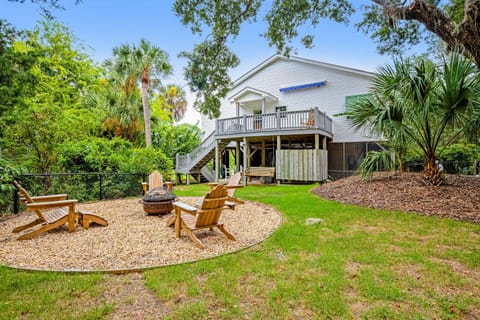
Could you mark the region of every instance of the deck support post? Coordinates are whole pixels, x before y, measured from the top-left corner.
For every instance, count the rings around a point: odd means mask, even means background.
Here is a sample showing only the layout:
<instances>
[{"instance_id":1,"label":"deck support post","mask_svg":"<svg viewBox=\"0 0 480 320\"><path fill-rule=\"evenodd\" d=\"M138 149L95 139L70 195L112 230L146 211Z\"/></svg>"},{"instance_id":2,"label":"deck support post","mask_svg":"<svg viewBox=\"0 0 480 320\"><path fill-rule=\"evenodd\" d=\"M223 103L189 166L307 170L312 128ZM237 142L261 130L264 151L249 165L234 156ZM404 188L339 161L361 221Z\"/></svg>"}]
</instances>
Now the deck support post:
<instances>
[{"instance_id":1,"label":"deck support post","mask_svg":"<svg viewBox=\"0 0 480 320\"><path fill-rule=\"evenodd\" d=\"M248 163L247 159L249 151L247 145L247 140L245 136L243 139L243 144L244 148L243 153L243 172L245 173ZM243 183L246 187L247 183L247 178L245 174L243 174Z\"/></svg>"},{"instance_id":2,"label":"deck support post","mask_svg":"<svg viewBox=\"0 0 480 320\"><path fill-rule=\"evenodd\" d=\"M215 147L215 182L218 182L219 178L220 168L220 163L219 146L219 142L216 138Z\"/></svg>"},{"instance_id":3,"label":"deck support post","mask_svg":"<svg viewBox=\"0 0 480 320\"><path fill-rule=\"evenodd\" d=\"M261 166L265 167L266 165L266 144L265 140L262 140L261 143L261 149L262 147L261 154Z\"/></svg>"},{"instance_id":4,"label":"deck support post","mask_svg":"<svg viewBox=\"0 0 480 320\"><path fill-rule=\"evenodd\" d=\"M276 148L277 150L281 150L281 136L279 135L277 135L277 148ZM275 165L277 168L277 163L278 159L277 155L275 155ZM277 184L280 184L280 180L276 179Z\"/></svg>"},{"instance_id":5,"label":"deck support post","mask_svg":"<svg viewBox=\"0 0 480 320\"><path fill-rule=\"evenodd\" d=\"M240 141L236 141L235 158L235 172L239 172L240 170Z\"/></svg>"},{"instance_id":6,"label":"deck support post","mask_svg":"<svg viewBox=\"0 0 480 320\"><path fill-rule=\"evenodd\" d=\"M251 145L250 141L247 140L246 148L247 152L246 151L247 155L247 164L246 168L249 168L251 165ZM248 182L252 181L251 180L250 176L249 178L248 176Z\"/></svg>"}]
</instances>

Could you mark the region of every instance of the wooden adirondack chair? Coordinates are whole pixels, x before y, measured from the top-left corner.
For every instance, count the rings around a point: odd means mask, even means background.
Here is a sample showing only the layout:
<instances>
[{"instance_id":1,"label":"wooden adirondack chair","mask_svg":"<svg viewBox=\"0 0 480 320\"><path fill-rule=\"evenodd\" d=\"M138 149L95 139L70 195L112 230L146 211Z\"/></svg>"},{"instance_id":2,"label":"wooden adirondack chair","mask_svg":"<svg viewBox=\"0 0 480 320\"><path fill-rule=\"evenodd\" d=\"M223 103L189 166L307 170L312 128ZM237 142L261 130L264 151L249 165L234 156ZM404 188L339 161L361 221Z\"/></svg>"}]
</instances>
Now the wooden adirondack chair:
<instances>
[{"instance_id":1,"label":"wooden adirondack chair","mask_svg":"<svg viewBox=\"0 0 480 320\"><path fill-rule=\"evenodd\" d=\"M41 196L32 196L16 181L12 182L20 194L20 203L25 204L28 211L33 211L37 214L37 219L23 226L16 227L12 232L17 233L35 226L41 224L40 228L20 236L17 240L23 240L30 239L40 234L68 223L68 231L73 233L77 217L84 228L88 229L90 222L93 222L105 226L109 224L106 220L90 212L75 211L75 205L78 201L73 199L67 201L67 194L61 194Z\"/></svg>"},{"instance_id":2,"label":"wooden adirondack chair","mask_svg":"<svg viewBox=\"0 0 480 320\"><path fill-rule=\"evenodd\" d=\"M204 196L201 207L194 207L181 202L174 202L173 204L175 211L175 232L178 239L181 235L181 230L184 230L197 247L204 250L204 244L195 236L194 231L202 229L211 229L215 227L219 229L228 239L236 241L235 237L226 230L223 225L219 223L219 219L223 210L226 208L225 201L228 200L228 196L227 191L223 185L218 185Z\"/></svg>"},{"instance_id":3,"label":"wooden adirondack chair","mask_svg":"<svg viewBox=\"0 0 480 320\"><path fill-rule=\"evenodd\" d=\"M142 186L144 195L145 195L150 191L154 189L159 187L163 187L164 183L162 174L159 171L155 170L149 176L149 182L142 182ZM165 184L168 190L171 190L172 186L172 182L165 182Z\"/></svg>"},{"instance_id":4,"label":"wooden adirondack chair","mask_svg":"<svg viewBox=\"0 0 480 320\"><path fill-rule=\"evenodd\" d=\"M233 175L230 178L226 185L223 186L227 189L228 199L228 201L229 201L240 204L244 204L245 202L239 199L234 196L236 189L241 188L245 187L244 186L239 184L241 180L242 176L241 172L238 172ZM211 191L212 190L219 184L217 183L209 183ZM230 209L234 209L234 205L233 207ZM229 205L228 203L226 204Z\"/></svg>"},{"instance_id":5,"label":"wooden adirondack chair","mask_svg":"<svg viewBox=\"0 0 480 320\"><path fill-rule=\"evenodd\" d=\"M30 239L40 234L68 223L68 231L73 233L76 219L75 206L78 200L67 200L67 194L62 194L32 197L17 181L12 182L20 194L20 199L21 203L25 203L28 211L33 211L37 214L37 219L25 225L16 228L11 232L16 233L25 230L37 225L42 224L40 228L19 237L18 240L23 240ZM47 209L49 211L42 212Z\"/></svg>"}]
</instances>

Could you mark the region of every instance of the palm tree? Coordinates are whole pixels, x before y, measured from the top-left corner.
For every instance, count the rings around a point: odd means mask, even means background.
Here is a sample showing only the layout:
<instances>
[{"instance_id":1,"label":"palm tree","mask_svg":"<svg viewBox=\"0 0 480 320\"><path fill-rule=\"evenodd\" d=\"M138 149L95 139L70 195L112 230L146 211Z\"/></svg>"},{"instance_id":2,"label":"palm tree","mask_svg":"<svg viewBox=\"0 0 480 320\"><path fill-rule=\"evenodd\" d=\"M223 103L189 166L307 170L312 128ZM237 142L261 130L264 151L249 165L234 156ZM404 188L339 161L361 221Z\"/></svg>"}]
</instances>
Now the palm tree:
<instances>
[{"instance_id":1,"label":"palm tree","mask_svg":"<svg viewBox=\"0 0 480 320\"><path fill-rule=\"evenodd\" d=\"M168 53L153 45L145 39L141 39L139 46L131 46L127 44L122 45L113 49L115 60L107 60L105 64L113 77L110 78L116 79L119 87L121 87L127 97L129 97L137 86L137 81L141 82L141 94L143 109L145 132L145 142L147 147L151 145L151 128L150 123L151 119L149 103L149 89L160 82L160 77L167 76L171 73L172 67L168 61Z\"/></svg>"},{"instance_id":2,"label":"palm tree","mask_svg":"<svg viewBox=\"0 0 480 320\"><path fill-rule=\"evenodd\" d=\"M393 67L387 66L382 68L375 80L370 96L351 106L344 114L348 116L353 127L359 128L365 126L369 127L374 133L382 135L397 145L407 145L410 141L420 148L424 156L424 177L427 184L440 185L444 179L443 173L436 164L436 158L441 152L443 147L447 146L463 135L466 129L470 127L475 115L480 112L480 74L476 66L469 60L457 53L453 53L438 67L433 62L424 59L413 61L408 59L395 62Z\"/></svg>"},{"instance_id":3,"label":"palm tree","mask_svg":"<svg viewBox=\"0 0 480 320\"><path fill-rule=\"evenodd\" d=\"M163 101L163 107L168 110L170 114L169 114L171 122L177 122L181 120L184 116L187 108L187 104L186 95L184 90L178 86L173 84L168 84L160 89L160 93L162 97Z\"/></svg>"},{"instance_id":4,"label":"palm tree","mask_svg":"<svg viewBox=\"0 0 480 320\"><path fill-rule=\"evenodd\" d=\"M148 90L150 85L160 81L160 76L167 76L171 73L172 67L168 61L168 53L153 45L145 39L141 39L140 43L138 47L134 46L131 52L131 70L133 75L140 79L141 83L142 101L143 105L145 128L145 142L148 148L151 144L150 109L148 99Z\"/></svg>"}]
</instances>

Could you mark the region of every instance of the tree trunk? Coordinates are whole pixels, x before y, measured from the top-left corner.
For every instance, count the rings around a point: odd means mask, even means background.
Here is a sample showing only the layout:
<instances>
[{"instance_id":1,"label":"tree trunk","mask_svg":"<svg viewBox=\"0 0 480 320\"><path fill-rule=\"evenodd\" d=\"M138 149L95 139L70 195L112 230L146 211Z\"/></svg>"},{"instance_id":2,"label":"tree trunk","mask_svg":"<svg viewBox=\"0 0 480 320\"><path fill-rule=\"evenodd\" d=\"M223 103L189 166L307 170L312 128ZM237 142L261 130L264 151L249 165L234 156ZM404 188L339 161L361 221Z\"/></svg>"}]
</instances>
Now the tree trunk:
<instances>
[{"instance_id":1,"label":"tree trunk","mask_svg":"<svg viewBox=\"0 0 480 320\"><path fill-rule=\"evenodd\" d=\"M151 131L150 120L151 122L150 110L148 102L148 82L143 80L142 81L142 100L144 117L145 131L145 141L146 147L152 146L151 145Z\"/></svg>"},{"instance_id":2,"label":"tree trunk","mask_svg":"<svg viewBox=\"0 0 480 320\"><path fill-rule=\"evenodd\" d=\"M426 29L437 35L441 39L445 42L448 50L459 49L465 54L470 56L479 67L480 65L480 1L476 0L465 0L464 18L458 25L452 18L447 16L434 4L421 0L413 0L408 7L393 5L387 0L371 0L383 7L386 15L394 19L403 20L415 20L424 25Z\"/></svg>"},{"instance_id":3,"label":"tree trunk","mask_svg":"<svg viewBox=\"0 0 480 320\"><path fill-rule=\"evenodd\" d=\"M424 180L427 185L431 185L438 186L442 184L445 179L445 177L442 169L441 171L440 169L436 162L436 158L434 154L427 154L425 159L424 166Z\"/></svg>"}]
</instances>

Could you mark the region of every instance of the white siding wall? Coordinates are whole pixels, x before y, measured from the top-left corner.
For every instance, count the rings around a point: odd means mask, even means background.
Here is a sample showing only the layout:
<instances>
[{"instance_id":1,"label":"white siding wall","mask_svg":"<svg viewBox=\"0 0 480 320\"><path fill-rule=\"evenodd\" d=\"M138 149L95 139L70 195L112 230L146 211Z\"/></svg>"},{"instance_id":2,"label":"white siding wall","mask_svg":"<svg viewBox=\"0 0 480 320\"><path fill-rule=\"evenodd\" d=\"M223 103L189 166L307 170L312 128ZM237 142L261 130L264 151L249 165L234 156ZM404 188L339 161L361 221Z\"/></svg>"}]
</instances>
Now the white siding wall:
<instances>
[{"instance_id":1,"label":"white siding wall","mask_svg":"<svg viewBox=\"0 0 480 320\"><path fill-rule=\"evenodd\" d=\"M367 93L371 82L371 77L367 74L361 74L344 70L338 68L300 61L280 58L262 68L252 75L236 85L227 96L232 96L244 88L249 87L270 93L278 98L278 103L267 103L266 112L275 112L275 105L287 105L287 111L302 110L317 107L331 117L334 123L333 130L334 137L332 142L353 142L371 140L365 137L364 132L356 132L350 128L346 120L342 117L337 117L333 115L345 111L345 96ZM326 80L327 84L322 87L299 90L288 92L279 92L281 88L317 82ZM236 105L224 98L221 107L221 118L236 117ZM207 134L214 129L214 120L209 120L202 118L202 128ZM251 114L253 109L249 106L245 113Z\"/></svg>"}]
</instances>

